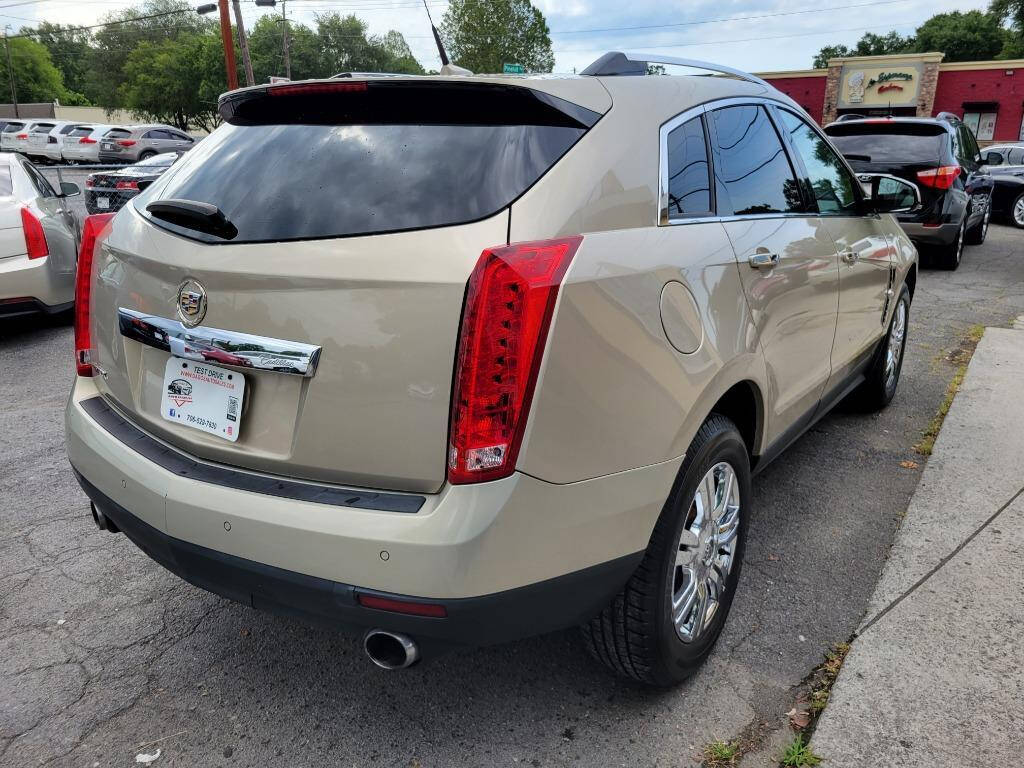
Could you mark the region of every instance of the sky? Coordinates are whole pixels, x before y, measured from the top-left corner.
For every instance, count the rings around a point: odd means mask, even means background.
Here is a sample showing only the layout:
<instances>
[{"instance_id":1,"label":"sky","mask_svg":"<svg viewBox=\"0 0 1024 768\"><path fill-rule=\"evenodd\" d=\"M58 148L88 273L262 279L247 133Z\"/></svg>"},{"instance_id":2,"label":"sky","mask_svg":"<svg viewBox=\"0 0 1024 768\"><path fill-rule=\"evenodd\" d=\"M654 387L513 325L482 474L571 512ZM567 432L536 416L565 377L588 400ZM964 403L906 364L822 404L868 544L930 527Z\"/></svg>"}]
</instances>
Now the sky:
<instances>
[{"instance_id":1,"label":"sky","mask_svg":"<svg viewBox=\"0 0 1024 768\"><path fill-rule=\"evenodd\" d=\"M701 59L759 72L810 68L815 53L824 45L844 43L850 46L867 31L882 34L893 29L908 35L927 18L943 11L985 9L988 0L751 0L694 0L688 3L647 0L533 0L547 18L556 59L555 72L571 72L581 69L607 50L647 51L671 56ZM317 13L332 12L353 13L367 22L371 33L383 33L393 29L402 32L417 58L426 68L439 68L439 61L421 0L287 0L287 14L291 20L312 24ZM0 0L0 25L9 24L14 30L43 20L67 24L95 24L109 11L139 4L125 0ZM243 19L250 27L261 15L280 12L280 1L276 10L256 6L254 0L242 0ZM437 25L447 6L446 0L426 0Z\"/></svg>"}]
</instances>

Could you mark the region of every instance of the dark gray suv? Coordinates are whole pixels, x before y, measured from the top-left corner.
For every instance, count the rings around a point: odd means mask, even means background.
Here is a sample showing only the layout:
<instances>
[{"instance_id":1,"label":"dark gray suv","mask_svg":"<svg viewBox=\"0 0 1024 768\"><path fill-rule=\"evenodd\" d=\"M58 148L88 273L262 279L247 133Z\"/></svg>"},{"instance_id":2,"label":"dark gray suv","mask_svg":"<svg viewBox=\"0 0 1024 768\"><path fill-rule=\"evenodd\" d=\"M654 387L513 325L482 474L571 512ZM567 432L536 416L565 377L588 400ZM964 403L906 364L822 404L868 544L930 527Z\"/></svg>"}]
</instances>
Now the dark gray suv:
<instances>
[{"instance_id":1,"label":"dark gray suv","mask_svg":"<svg viewBox=\"0 0 1024 768\"><path fill-rule=\"evenodd\" d=\"M99 162L104 163L134 163L162 153L187 151L194 146L196 140L176 128L160 124L151 124L113 128L101 138L99 150Z\"/></svg>"}]
</instances>

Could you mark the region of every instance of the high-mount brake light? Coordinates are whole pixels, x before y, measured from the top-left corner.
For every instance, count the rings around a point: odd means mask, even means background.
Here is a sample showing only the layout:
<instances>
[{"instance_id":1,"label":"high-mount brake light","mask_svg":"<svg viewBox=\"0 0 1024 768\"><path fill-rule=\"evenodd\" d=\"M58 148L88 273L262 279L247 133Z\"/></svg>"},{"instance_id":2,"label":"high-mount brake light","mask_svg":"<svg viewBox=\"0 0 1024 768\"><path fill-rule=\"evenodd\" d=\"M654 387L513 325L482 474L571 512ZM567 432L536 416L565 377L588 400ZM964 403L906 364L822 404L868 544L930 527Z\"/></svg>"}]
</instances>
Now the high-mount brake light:
<instances>
[{"instance_id":1,"label":"high-mount brake light","mask_svg":"<svg viewBox=\"0 0 1024 768\"><path fill-rule=\"evenodd\" d=\"M276 85L267 89L267 93L271 96L281 96L349 92L364 92L368 90L368 83L361 81L349 82L307 83Z\"/></svg>"},{"instance_id":2,"label":"high-mount brake light","mask_svg":"<svg viewBox=\"0 0 1024 768\"><path fill-rule=\"evenodd\" d=\"M522 439L559 288L572 259L583 240L582 235L543 241L518 243L484 250L469 278L459 337L451 415L448 478L452 484L474 483L506 477L513 472Z\"/></svg>"},{"instance_id":3,"label":"high-mount brake light","mask_svg":"<svg viewBox=\"0 0 1024 768\"><path fill-rule=\"evenodd\" d=\"M26 243L26 252L29 260L46 257L48 253L48 246L42 225L38 217L27 207L23 206L21 210L22 227Z\"/></svg>"},{"instance_id":4,"label":"high-mount brake light","mask_svg":"<svg viewBox=\"0 0 1024 768\"><path fill-rule=\"evenodd\" d=\"M950 189L961 173L962 169L959 165L950 165L948 166L941 166L935 169L918 171L916 175L918 179L922 184L934 188L944 190Z\"/></svg>"},{"instance_id":5,"label":"high-mount brake light","mask_svg":"<svg viewBox=\"0 0 1024 768\"><path fill-rule=\"evenodd\" d=\"M91 362L92 353L90 322L91 279L95 248L99 237L109 225L115 213L89 215L84 222L82 230L82 237L77 267L74 316L75 354L77 374L84 377L90 377L94 374Z\"/></svg>"}]
</instances>

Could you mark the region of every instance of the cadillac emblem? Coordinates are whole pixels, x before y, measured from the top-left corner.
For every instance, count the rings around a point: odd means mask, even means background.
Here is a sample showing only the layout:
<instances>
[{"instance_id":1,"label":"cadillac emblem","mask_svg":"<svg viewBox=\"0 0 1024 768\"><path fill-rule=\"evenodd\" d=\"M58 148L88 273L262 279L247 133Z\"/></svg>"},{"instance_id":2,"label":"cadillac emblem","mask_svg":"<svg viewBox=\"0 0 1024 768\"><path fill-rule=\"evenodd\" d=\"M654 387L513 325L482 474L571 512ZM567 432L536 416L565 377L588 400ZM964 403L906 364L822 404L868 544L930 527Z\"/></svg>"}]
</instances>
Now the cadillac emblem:
<instances>
[{"instance_id":1,"label":"cadillac emblem","mask_svg":"<svg viewBox=\"0 0 1024 768\"><path fill-rule=\"evenodd\" d=\"M207 296L204 287L197 281L193 279L188 279L178 288L177 313L182 323L188 327L194 327L200 324L204 318L207 310Z\"/></svg>"}]
</instances>

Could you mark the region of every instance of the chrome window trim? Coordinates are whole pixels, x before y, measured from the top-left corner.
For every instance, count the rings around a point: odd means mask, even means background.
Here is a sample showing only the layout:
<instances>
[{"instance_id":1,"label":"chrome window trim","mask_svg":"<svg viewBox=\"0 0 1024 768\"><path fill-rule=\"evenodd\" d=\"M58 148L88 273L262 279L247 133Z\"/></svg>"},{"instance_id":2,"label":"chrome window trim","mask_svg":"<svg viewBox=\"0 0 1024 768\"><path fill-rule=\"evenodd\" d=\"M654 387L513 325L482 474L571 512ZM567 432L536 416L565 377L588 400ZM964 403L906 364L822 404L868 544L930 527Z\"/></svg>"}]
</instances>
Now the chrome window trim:
<instances>
[{"instance_id":1,"label":"chrome window trim","mask_svg":"<svg viewBox=\"0 0 1024 768\"><path fill-rule=\"evenodd\" d=\"M659 207L655 223L658 226L671 226L714 222L737 221L756 219L803 218L819 215L815 213L775 213L718 216L716 200L716 214L709 216L684 216L673 219L669 218L668 195L668 162L667 137L673 130L689 120L723 107L746 105L779 106L795 111L791 105L773 98L757 96L744 96L742 97L728 97L704 103L683 111L662 124L659 130ZM709 165L710 183L714 186L713 159L709 154ZM774 120L770 110L766 110L769 120ZM715 200L713 188L710 197Z\"/></svg>"},{"instance_id":2,"label":"chrome window trim","mask_svg":"<svg viewBox=\"0 0 1024 768\"><path fill-rule=\"evenodd\" d=\"M190 328L178 321L122 308L118 308L119 332L125 337L180 357L219 366L225 365L242 371L253 370L274 371L278 373L311 377L315 374L322 348L314 345L202 326ZM238 365L204 358L200 350L190 350L185 344L204 345L209 348L225 351L216 346L217 342L256 347L245 352L250 365ZM172 349L171 339L181 343L181 349Z\"/></svg>"}]
</instances>

